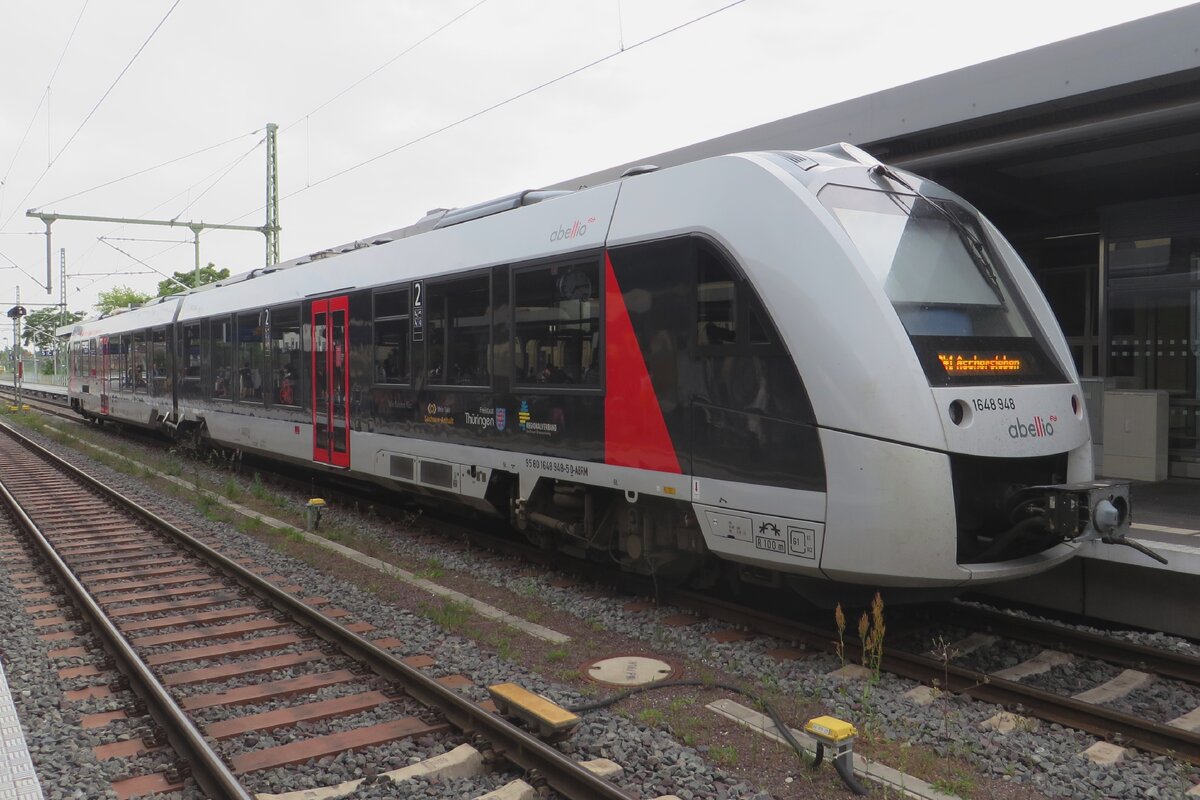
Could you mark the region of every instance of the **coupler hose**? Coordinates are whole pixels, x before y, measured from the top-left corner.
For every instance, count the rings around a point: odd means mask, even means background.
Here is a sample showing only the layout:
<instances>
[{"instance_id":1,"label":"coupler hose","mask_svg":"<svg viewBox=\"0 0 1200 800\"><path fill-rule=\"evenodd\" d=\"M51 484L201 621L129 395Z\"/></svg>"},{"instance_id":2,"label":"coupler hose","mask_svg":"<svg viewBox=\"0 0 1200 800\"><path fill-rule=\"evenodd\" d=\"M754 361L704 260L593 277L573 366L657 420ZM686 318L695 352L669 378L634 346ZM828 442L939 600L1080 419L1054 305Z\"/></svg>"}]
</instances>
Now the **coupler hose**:
<instances>
[{"instance_id":1,"label":"coupler hose","mask_svg":"<svg viewBox=\"0 0 1200 800\"><path fill-rule=\"evenodd\" d=\"M837 773L846 785L855 795L864 796L868 794L867 790L858 780L853 771L852 758L852 753L845 753L844 755L836 757L831 761ZM825 746L822 742L817 741L815 756L812 766L813 770L817 769L823 761Z\"/></svg>"}]
</instances>

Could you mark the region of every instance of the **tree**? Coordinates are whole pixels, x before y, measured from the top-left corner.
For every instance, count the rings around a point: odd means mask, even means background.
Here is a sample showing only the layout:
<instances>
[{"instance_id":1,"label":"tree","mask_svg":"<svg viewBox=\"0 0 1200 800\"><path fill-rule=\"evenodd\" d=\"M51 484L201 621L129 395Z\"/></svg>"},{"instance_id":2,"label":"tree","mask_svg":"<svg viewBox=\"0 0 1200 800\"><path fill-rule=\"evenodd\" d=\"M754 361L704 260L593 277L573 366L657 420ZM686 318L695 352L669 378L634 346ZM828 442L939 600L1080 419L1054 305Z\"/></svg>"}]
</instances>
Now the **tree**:
<instances>
[{"instance_id":1,"label":"tree","mask_svg":"<svg viewBox=\"0 0 1200 800\"><path fill-rule=\"evenodd\" d=\"M139 305L151 300L153 296L139 292L123 285L98 293L98 301L95 306L99 313L104 314L110 313L115 310L127 308L132 305Z\"/></svg>"},{"instance_id":2,"label":"tree","mask_svg":"<svg viewBox=\"0 0 1200 800\"><path fill-rule=\"evenodd\" d=\"M174 272L172 277L158 283L157 296L161 297L179 293L189 288L196 288L196 274L194 270L183 272ZM230 276L229 268L217 269L214 263L210 262L199 270L199 282L201 286L221 280Z\"/></svg>"},{"instance_id":3,"label":"tree","mask_svg":"<svg viewBox=\"0 0 1200 800\"><path fill-rule=\"evenodd\" d=\"M71 324L84 318L84 313L68 312L63 316L58 307L46 307L30 313L26 316L23 322L22 341L27 345L43 350L54 349L57 343L55 333L58 327Z\"/></svg>"}]
</instances>

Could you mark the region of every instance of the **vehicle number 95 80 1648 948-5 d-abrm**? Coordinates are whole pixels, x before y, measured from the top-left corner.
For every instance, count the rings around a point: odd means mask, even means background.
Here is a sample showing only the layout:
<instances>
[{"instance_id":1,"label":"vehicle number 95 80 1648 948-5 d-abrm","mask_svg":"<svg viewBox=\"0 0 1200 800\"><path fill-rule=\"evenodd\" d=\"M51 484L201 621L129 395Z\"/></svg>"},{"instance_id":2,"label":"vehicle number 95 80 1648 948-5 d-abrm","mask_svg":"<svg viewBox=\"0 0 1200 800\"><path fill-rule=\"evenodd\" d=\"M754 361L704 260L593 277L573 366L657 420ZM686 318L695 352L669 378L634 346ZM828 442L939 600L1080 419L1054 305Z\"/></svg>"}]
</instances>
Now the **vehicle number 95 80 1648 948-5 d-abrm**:
<instances>
[{"instance_id":1,"label":"vehicle number 95 80 1648 948-5 d-abrm","mask_svg":"<svg viewBox=\"0 0 1200 800\"><path fill-rule=\"evenodd\" d=\"M540 458L525 458L525 468L585 478L588 474L588 467L550 459Z\"/></svg>"},{"instance_id":2,"label":"vehicle number 95 80 1648 948-5 d-abrm","mask_svg":"<svg viewBox=\"0 0 1200 800\"><path fill-rule=\"evenodd\" d=\"M978 412L989 411L1014 411L1016 407L1013 398L1009 397L987 397L985 398L975 398L971 400L972 405L974 410Z\"/></svg>"}]
</instances>

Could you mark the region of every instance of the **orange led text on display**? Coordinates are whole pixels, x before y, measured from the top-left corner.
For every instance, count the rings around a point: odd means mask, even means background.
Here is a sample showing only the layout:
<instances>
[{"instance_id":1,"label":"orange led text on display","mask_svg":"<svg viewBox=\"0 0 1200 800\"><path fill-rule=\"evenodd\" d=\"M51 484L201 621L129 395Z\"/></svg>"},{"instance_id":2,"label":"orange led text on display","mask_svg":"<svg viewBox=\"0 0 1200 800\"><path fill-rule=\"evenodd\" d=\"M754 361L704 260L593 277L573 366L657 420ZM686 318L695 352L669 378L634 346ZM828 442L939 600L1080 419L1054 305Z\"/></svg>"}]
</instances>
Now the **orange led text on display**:
<instances>
[{"instance_id":1,"label":"orange led text on display","mask_svg":"<svg viewBox=\"0 0 1200 800\"><path fill-rule=\"evenodd\" d=\"M1019 373L1022 369L1022 359L1015 357L1011 357L1006 354L999 354L988 356L981 356L977 354L959 353L938 353L938 358L946 372L950 374L965 374L974 375L1004 373Z\"/></svg>"}]
</instances>

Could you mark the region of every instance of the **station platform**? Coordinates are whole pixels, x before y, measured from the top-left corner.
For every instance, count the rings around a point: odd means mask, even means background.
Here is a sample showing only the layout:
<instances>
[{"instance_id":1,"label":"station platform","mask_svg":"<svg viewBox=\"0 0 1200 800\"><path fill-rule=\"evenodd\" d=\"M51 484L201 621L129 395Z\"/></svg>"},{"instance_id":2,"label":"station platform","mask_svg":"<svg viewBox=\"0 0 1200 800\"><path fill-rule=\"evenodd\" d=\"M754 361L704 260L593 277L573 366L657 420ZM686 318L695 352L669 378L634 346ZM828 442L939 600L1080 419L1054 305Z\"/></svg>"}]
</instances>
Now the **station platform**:
<instances>
[{"instance_id":1,"label":"station platform","mask_svg":"<svg viewBox=\"0 0 1200 800\"><path fill-rule=\"evenodd\" d=\"M15 800L43 800L43 794L31 758L5 675L4 665L0 662L0 798Z\"/></svg>"},{"instance_id":2,"label":"station platform","mask_svg":"<svg viewBox=\"0 0 1200 800\"><path fill-rule=\"evenodd\" d=\"M43 383L35 383L26 381L21 384L21 392L27 395L52 399L61 399L67 397L67 387L63 385ZM0 377L0 389L6 397L10 397L13 389L13 383L10 375ZM4 380L6 376L9 380Z\"/></svg>"}]
</instances>

